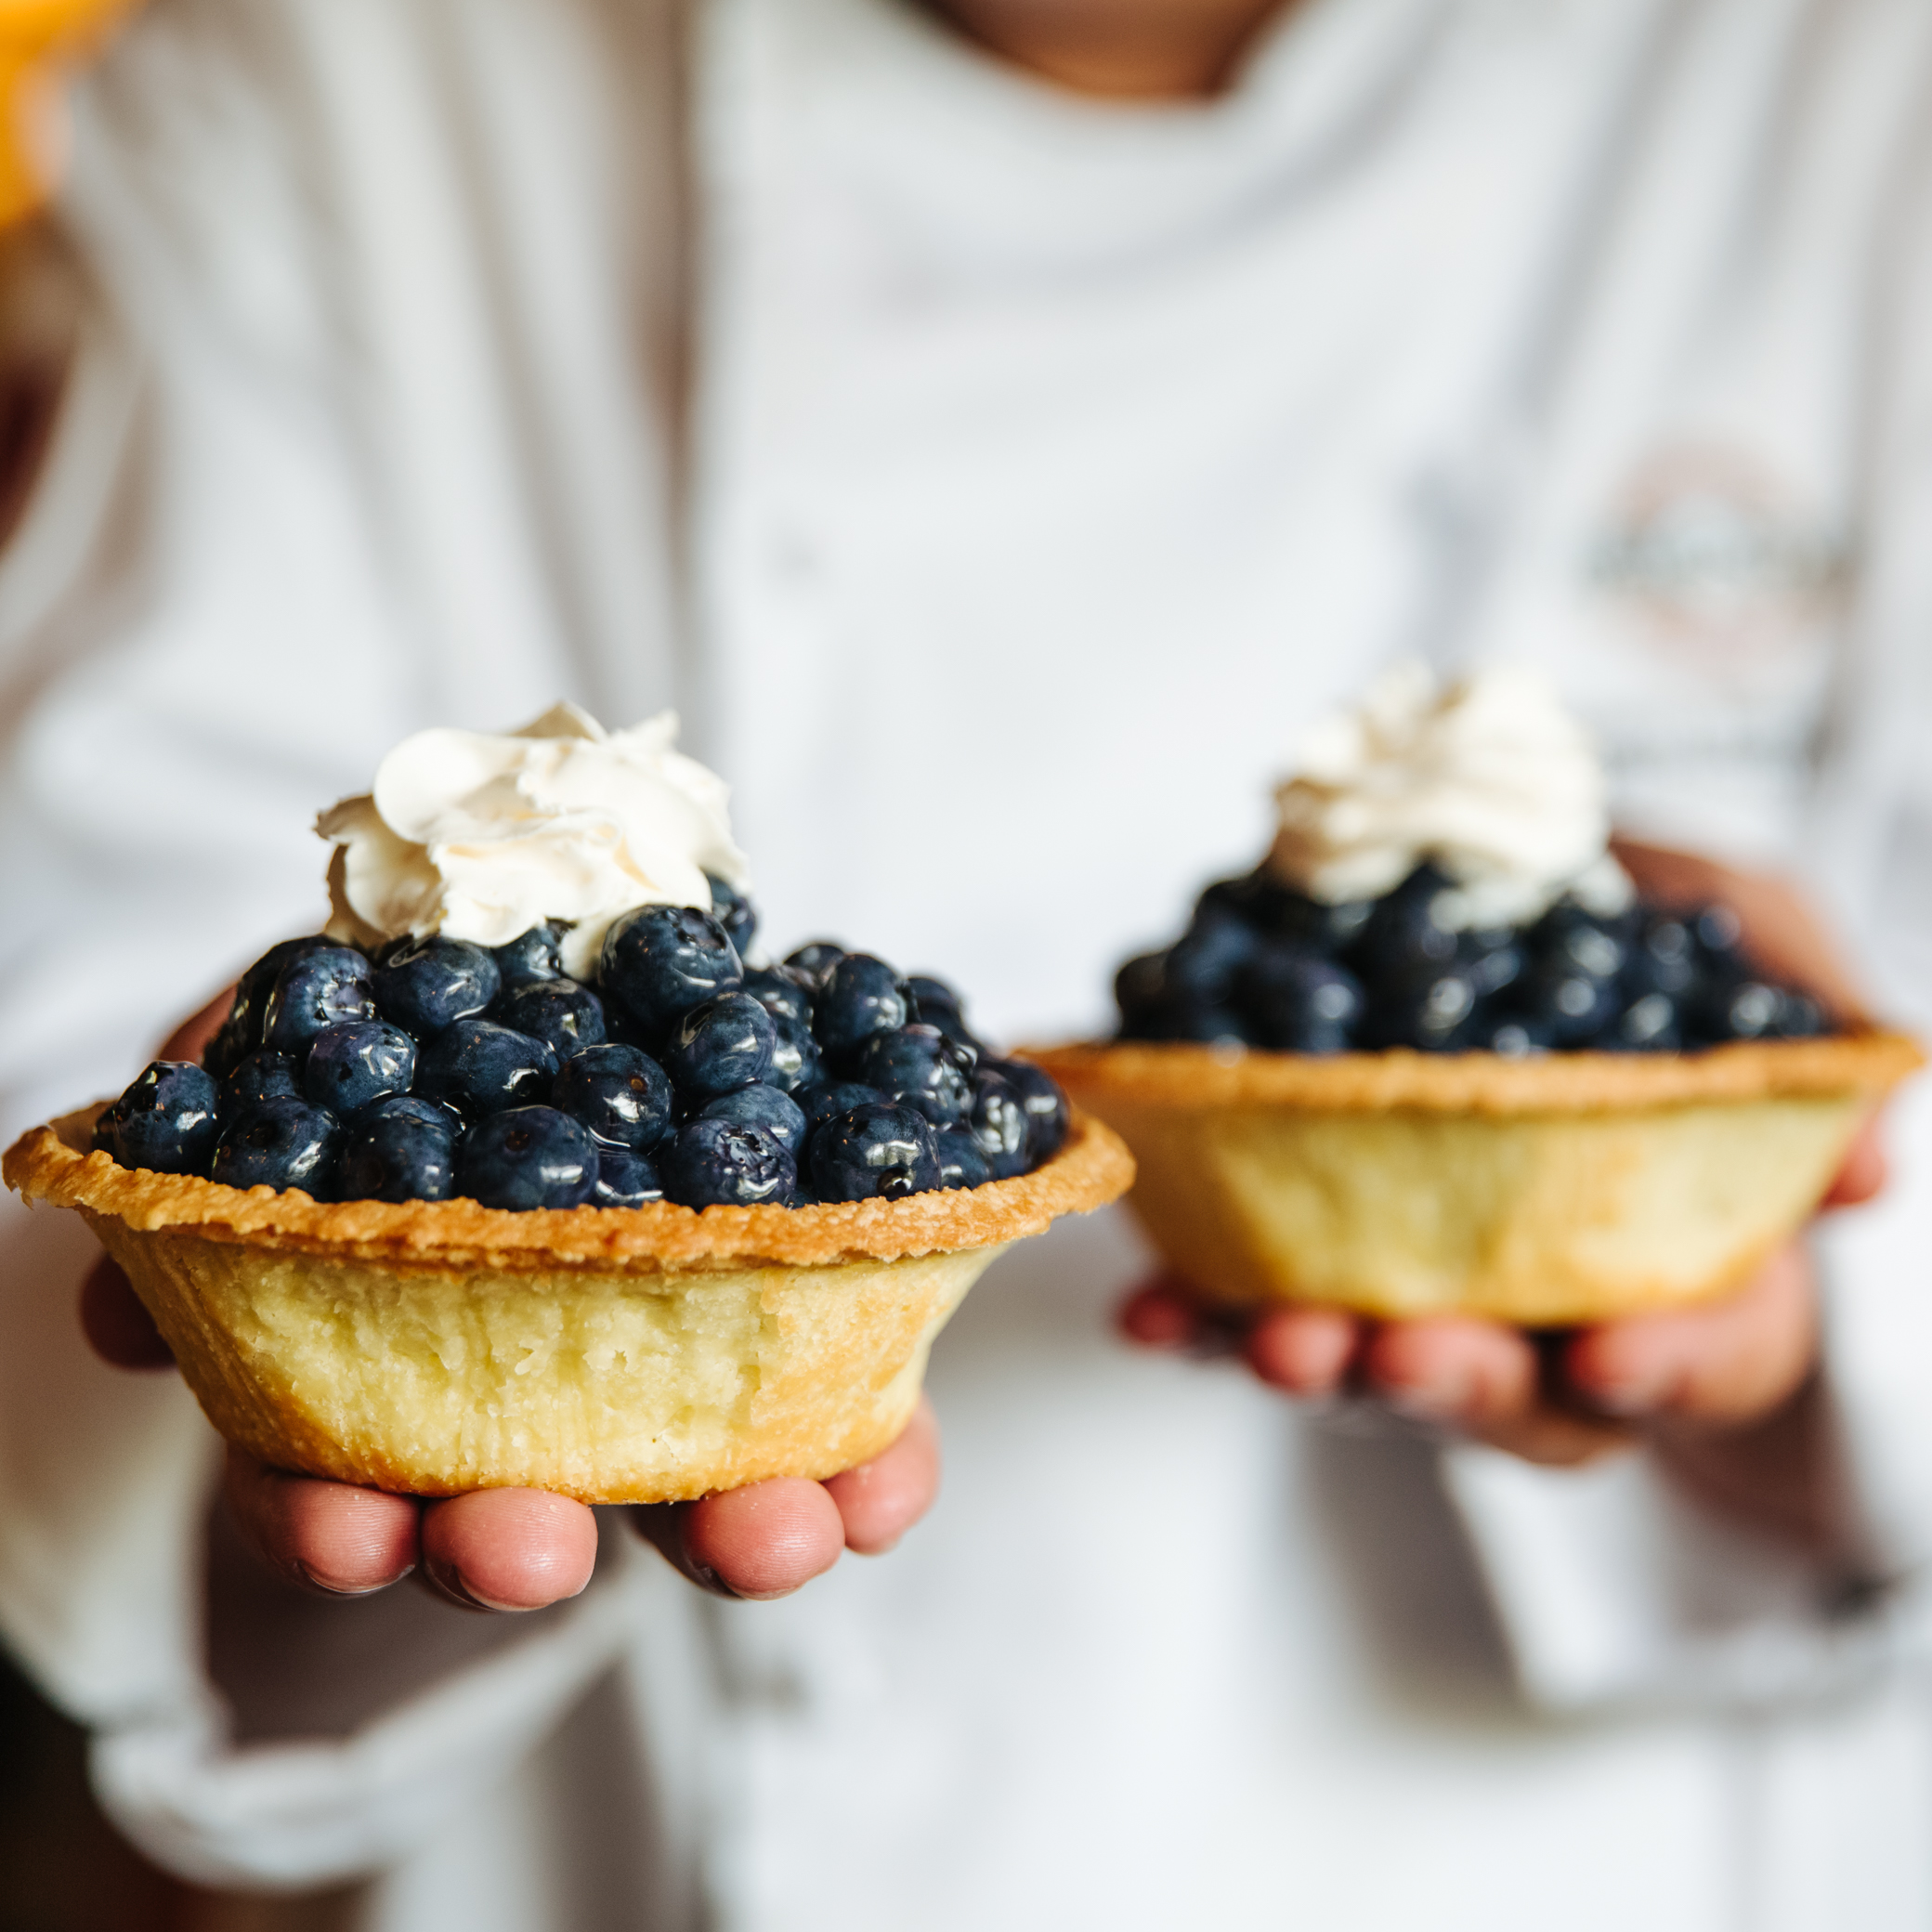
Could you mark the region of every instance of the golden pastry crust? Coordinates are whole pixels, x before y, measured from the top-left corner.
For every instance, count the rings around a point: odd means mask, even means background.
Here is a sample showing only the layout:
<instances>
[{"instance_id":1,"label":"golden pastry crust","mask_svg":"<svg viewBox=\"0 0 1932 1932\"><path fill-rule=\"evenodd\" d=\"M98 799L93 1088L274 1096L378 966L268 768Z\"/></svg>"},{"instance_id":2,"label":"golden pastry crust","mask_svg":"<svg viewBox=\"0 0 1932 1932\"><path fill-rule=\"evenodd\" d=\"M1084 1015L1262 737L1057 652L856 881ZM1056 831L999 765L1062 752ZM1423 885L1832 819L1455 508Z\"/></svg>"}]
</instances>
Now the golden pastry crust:
<instances>
[{"instance_id":1,"label":"golden pastry crust","mask_svg":"<svg viewBox=\"0 0 1932 1932\"><path fill-rule=\"evenodd\" d=\"M1033 1174L968 1191L797 1209L651 1207L514 1214L469 1202L319 1205L299 1193L242 1192L192 1178L128 1171L88 1147L98 1105L28 1133L0 1162L6 1181L28 1197L80 1210L143 1299L207 1415L223 1435L266 1463L356 1484L433 1496L489 1487L542 1487L596 1504L679 1501L777 1476L822 1478L871 1459L898 1437L917 1402L931 1342L977 1277L1007 1244L1117 1197L1132 1181L1132 1159L1107 1127L1077 1114L1062 1152Z\"/></svg>"},{"instance_id":2,"label":"golden pastry crust","mask_svg":"<svg viewBox=\"0 0 1932 1932\"><path fill-rule=\"evenodd\" d=\"M203 1179L122 1168L106 1154L88 1151L94 1123L107 1103L99 1103L24 1134L0 1162L0 1178L27 1199L89 1210L143 1231L190 1227L207 1238L262 1247L446 1267L565 1269L574 1266L643 1273L754 1265L817 1266L858 1260L892 1260L999 1245L1041 1233L1060 1215L1088 1211L1119 1196L1131 1182L1133 1162L1117 1137L1093 1118L1077 1114L1060 1153L1032 1173L973 1189L800 1208L712 1207L700 1211L666 1202L626 1209L592 1208L515 1212L483 1208L474 1201L317 1203L301 1191L236 1190Z\"/></svg>"},{"instance_id":3,"label":"golden pastry crust","mask_svg":"<svg viewBox=\"0 0 1932 1932\"><path fill-rule=\"evenodd\" d=\"M1860 1124L1886 1090L1925 1064L1917 1044L1899 1035L1869 1031L1827 1040L1733 1045L1695 1055L1557 1054L1533 1061L1396 1052L1321 1058L1172 1044L1080 1045L1033 1055L1074 1098L1121 1132L1139 1164L1131 1207L1172 1266L1206 1299L1238 1305L1308 1301L1390 1318L1459 1312L1531 1325L1569 1325L1685 1305L1737 1286L1813 1212Z\"/></svg>"},{"instance_id":4,"label":"golden pastry crust","mask_svg":"<svg viewBox=\"0 0 1932 1932\"><path fill-rule=\"evenodd\" d=\"M1840 1037L1792 1041L1737 1042L1693 1054L1569 1052L1510 1060L1490 1053L1428 1054L1403 1050L1314 1056L1177 1043L1109 1043L1070 1046L1028 1053L1075 1098L1105 1090L1150 1105L1206 1110L1235 1106L1288 1106L1334 1113L1408 1111L1495 1116L1578 1114L1666 1105L1884 1091L1926 1064L1919 1043L1903 1034L1869 1028Z\"/></svg>"}]
</instances>

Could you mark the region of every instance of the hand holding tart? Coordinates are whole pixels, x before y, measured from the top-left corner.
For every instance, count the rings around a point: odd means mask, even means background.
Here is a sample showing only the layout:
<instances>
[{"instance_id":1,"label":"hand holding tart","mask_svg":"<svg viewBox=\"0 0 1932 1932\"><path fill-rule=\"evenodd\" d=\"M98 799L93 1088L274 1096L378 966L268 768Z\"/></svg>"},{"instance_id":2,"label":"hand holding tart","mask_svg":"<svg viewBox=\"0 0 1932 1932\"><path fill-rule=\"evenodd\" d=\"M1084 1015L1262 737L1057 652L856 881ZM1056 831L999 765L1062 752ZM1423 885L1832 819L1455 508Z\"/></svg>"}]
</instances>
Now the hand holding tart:
<instances>
[{"instance_id":1,"label":"hand holding tart","mask_svg":"<svg viewBox=\"0 0 1932 1932\"><path fill-rule=\"evenodd\" d=\"M915 1406L931 1340L1001 1247L1123 1192L1132 1165L1109 1129L1074 1114L1038 1068L995 1058L973 1037L949 987L822 942L778 966L746 967L757 922L716 778L673 751L670 718L613 736L563 706L517 734L421 733L385 759L372 794L325 813L333 911L325 933L281 944L250 969L203 1064L156 1062L121 1096L30 1132L6 1156L6 1181L27 1196L81 1210L141 1297L209 1416L228 1439L268 1466L417 1495L540 1487L596 1503L683 1500L777 1476L826 1477L868 1461L898 1437Z\"/></svg>"},{"instance_id":2,"label":"hand holding tart","mask_svg":"<svg viewBox=\"0 0 1932 1932\"><path fill-rule=\"evenodd\" d=\"M1915 1044L1771 978L1747 955L1729 908L1646 904L1610 853L1602 778L1586 742L1530 672L1498 667L1442 694L1419 669L1401 669L1373 689L1360 712L1322 727L1281 794L1281 831L1257 872L1208 887L1181 941L1120 971L1121 1037L1040 1056L1069 1094L1122 1133L1139 1162L1133 1206L1170 1263L1204 1299L1241 1306L1307 1301L1393 1319L1458 1312L1536 1326L1579 1324L1689 1304L1737 1286L1813 1212L1860 1125L1887 1089L1923 1063Z\"/></svg>"}]
</instances>

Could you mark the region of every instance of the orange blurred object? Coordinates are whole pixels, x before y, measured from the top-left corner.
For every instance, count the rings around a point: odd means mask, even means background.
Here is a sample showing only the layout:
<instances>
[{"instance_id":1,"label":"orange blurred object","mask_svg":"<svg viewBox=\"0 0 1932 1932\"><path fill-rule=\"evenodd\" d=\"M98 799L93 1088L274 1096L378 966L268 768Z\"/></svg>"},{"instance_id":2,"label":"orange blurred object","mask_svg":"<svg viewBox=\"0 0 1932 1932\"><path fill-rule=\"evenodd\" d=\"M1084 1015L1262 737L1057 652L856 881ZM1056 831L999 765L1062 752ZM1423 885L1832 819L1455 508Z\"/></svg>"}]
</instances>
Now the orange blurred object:
<instances>
[{"instance_id":1,"label":"orange blurred object","mask_svg":"<svg viewBox=\"0 0 1932 1932\"><path fill-rule=\"evenodd\" d=\"M60 84L62 70L89 54L140 0L0 0L0 228L18 221L39 206L51 189L58 167L60 145Z\"/></svg>"}]
</instances>

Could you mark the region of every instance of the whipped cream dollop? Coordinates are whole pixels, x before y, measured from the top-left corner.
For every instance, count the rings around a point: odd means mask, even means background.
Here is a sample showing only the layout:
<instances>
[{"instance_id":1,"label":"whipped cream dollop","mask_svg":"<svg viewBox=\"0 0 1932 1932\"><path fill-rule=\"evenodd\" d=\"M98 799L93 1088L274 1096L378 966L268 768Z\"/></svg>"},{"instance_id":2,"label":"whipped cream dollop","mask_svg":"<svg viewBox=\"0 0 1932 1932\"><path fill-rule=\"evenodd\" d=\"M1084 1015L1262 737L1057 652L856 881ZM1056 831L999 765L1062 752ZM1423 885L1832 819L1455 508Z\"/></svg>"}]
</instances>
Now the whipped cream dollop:
<instances>
[{"instance_id":1,"label":"whipped cream dollop","mask_svg":"<svg viewBox=\"0 0 1932 1932\"><path fill-rule=\"evenodd\" d=\"M711 908L708 872L742 890L750 885L747 863L730 835L727 788L712 772L676 751L677 714L666 711L627 731L610 732L567 702L517 730L498 735L434 728L408 738L382 760L371 792L344 800L318 817L317 831L337 846L329 868L332 937L366 945L398 936L439 934L491 946L506 944L544 920L571 921L561 948L565 971L578 980L592 976L607 930L621 914L649 903Z\"/></svg>"},{"instance_id":2,"label":"whipped cream dollop","mask_svg":"<svg viewBox=\"0 0 1932 1932\"><path fill-rule=\"evenodd\" d=\"M1420 662L1403 662L1377 678L1356 709L1324 720L1303 740L1294 775L1278 789L1279 830L1267 865L1275 876L1320 902L1334 904L1377 897L1395 887L1424 861L1431 861L1456 883L1435 917L1454 929L1519 925L1534 920L1566 893L1607 915L1630 902L1631 883L1608 851L1610 826L1604 772L1589 740L1541 673L1526 665L1497 661L1444 688Z\"/></svg>"}]
</instances>

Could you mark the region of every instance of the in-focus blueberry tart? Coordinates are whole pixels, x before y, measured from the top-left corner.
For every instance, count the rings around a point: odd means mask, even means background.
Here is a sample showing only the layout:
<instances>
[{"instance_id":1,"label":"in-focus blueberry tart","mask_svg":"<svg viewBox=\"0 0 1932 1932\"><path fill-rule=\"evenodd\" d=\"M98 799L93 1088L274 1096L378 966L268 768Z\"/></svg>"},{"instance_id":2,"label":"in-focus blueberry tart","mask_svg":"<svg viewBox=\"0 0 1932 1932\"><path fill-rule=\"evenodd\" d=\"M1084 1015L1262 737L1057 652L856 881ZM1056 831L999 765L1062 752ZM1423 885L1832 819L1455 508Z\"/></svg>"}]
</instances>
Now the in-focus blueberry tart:
<instances>
[{"instance_id":1,"label":"in-focus blueberry tart","mask_svg":"<svg viewBox=\"0 0 1932 1932\"><path fill-rule=\"evenodd\" d=\"M685 1498L776 1475L827 1476L879 1453L910 1415L933 1336L1000 1247L1124 1192L1132 1162L1108 1129L1077 1114L1039 1067L988 1051L950 986L823 941L755 963L756 913L716 777L676 751L670 716L613 735L567 706L515 734L420 733L389 754L371 792L324 813L333 911L324 932L280 943L250 968L202 1063L155 1062L119 1097L29 1133L6 1157L10 1186L84 1213L147 1303L208 1415L228 1438L273 1465L418 1495L535 1485L601 1502Z\"/></svg>"}]
</instances>

